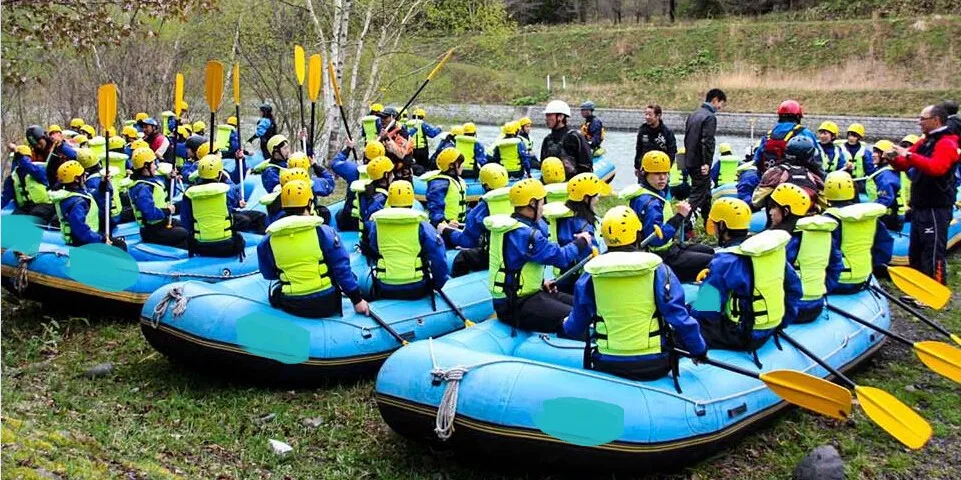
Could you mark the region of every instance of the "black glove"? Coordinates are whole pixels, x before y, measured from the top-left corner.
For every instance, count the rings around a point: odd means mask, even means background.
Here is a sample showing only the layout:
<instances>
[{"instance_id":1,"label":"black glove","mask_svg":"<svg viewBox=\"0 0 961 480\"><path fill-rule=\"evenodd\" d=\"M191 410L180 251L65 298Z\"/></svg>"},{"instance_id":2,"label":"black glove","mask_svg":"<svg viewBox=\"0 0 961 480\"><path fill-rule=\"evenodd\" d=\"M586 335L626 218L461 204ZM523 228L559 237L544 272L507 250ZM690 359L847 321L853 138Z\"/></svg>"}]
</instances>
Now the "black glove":
<instances>
[{"instance_id":1,"label":"black glove","mask_svg":"<svg viewBox=\"0 0 961 480\"><path fill-rule=\"evenodd\" d=\"M127 251L127 245L124 238L122 237L117 237L109 239L112 245L112 246L116 247L124 251Z\"/></svg>"},{"instance_id":2,"label":"black glove","mask_svg":"<svg viewBox=\"0 0 961 480\"><path fill-rule=\"evenodd\" d=\"M695 365L698 365L703 363L707 363L708 359L707 352L705 352L699 355L692 355L691 359L692 359Z\"/></svg>"}]
</instances>

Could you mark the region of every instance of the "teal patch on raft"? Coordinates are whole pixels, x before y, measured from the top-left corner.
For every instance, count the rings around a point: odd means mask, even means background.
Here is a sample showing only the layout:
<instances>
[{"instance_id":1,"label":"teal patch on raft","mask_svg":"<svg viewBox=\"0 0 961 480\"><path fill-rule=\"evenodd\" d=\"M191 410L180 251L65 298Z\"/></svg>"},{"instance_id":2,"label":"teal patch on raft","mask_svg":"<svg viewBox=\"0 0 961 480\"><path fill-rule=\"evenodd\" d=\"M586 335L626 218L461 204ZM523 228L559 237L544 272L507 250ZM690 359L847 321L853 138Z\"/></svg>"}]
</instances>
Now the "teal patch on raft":
<instances>
[{"instance_id":1,"label":"teal patch on raft","mask_svg":"<svg viewBox=\"0 0 961 480\"><path fill-rule=\"evenodd\" d=\"M4 249L9 249L29 255L33 255L37 253L44 233L37 223L39 218L28 215L17 215L11 214L0 217L0 243Z\"/></svg>"},{"instance_id":2,"label":"teal patch on raft","mask_svg":"<svg viewBox=\"0 0 961 480\"><path fill-rule=\"evenodd\" d=\"M294 324L285 318L268 314L257 313L246 315L236 321L237 343L249 353L287 364L298 364L309 360L310 334L306 329Z\"/></svg>"},{"instance_id":3,"label":"teal patch on raft","mask_svg":"<svg viewBox=\"0 0 961 480\"><path fill-rule=\"evenodd\" d=\"M703 312L712 312L721 313L721 300L719 291L710 284L704 283L699 290L697 296L692 305L692 309Z\"/></svg>"},{"instance_id":4,"label":"teal patch on raft","mask_svg":"<svg viewBox=\"0 0 961 480\"><path fill-rule=\"evenodd\" d=\"M105 244L89 244L79 247L71 248L69 252L70 258L67 269L68 276L76 281L95 288L106 291L122 291L134 285L137 281L139 274L138 264L128 253L118 248Z\"/></svg>"},{"instance_id":5,"label":"teal patch on raft","mask_svg":"<svg viewBox=\"0 0 961 480\"><path fill-rule=\"evenodd\" d=\"M595 446L604 444L617 439L624 433L624 409L618 405L578 397L560 397L544 401L542 405L542 411L533 416L534 424L542 431L563 441L581 446Z\"/></svg>"}]
</instances>

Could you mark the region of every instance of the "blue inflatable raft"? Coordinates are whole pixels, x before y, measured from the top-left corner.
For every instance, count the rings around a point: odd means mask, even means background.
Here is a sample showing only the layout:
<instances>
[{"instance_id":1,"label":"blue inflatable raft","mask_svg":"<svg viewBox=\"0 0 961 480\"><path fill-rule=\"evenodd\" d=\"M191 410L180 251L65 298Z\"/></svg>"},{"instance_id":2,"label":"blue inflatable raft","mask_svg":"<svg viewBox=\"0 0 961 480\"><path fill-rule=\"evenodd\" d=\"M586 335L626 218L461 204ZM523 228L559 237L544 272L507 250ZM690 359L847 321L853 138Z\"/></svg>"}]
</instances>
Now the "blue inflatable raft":
<instances>
[{"instance_id":1,"label":"blue inflatable raft","mask_svg":"<svg viewBox=\"0 0 961 480\"><path fill-rule=\"evenodd\" d=\"M432 341L415 342L390 355L377 377L375 397L382 416L391 428L406 437L436 443L449 436L444 445L475 461L515 462L538 467L639 471L660 470L689 464L745 434L788 405L759 381L681 359L678 393L670 376L655 381L638 382L582 368L584 343L545 334L519 332L514 337L509 326L494 320ZM882 344L884 338L869 329L837 315L825 313L813 323L788 327L792 336L839 369L847 370L871 356ZM758 351L763 370L794 369L823 377L828 373L785 342L781 351L771 340ZM867 291L854 295L829 297L830 303L884 328L890 325L888 305ZM710 357L756 371L748 353L713 349Z\"/></svg>"}]
</instances>

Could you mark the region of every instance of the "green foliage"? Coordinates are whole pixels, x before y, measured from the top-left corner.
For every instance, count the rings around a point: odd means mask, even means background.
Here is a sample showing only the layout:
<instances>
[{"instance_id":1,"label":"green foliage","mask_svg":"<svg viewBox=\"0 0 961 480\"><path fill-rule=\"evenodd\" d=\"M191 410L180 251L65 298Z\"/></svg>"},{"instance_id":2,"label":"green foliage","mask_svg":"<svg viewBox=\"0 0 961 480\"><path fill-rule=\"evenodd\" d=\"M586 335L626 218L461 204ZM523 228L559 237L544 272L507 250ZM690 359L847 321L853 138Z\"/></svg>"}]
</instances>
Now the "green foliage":
<instances>
[{"instance_id":1,"label":"green foliage","mask_svg":"<svg viewBox=\"0 0 961 480\"><path fill-rule=\"evenodd\" d=\"M550 93L545 89L541 89L534 95L527 95L519 97L510 102L513 106L530 106L540 104L548 101L550 97Z\"/></svg>"},{"instance_id":2,"label":"green foliage","mask_svg":"<svg viewBox=\"0 0 961 480\"><path fill-rule=\"evenodd\" d=\"M663 66L659 65L645 69L639 69L634 71L630 74L630 78L635 81L644 81L655 84L669 80L673 81L686 78L695 74L702 74L716 72L719 66L714 59L712 53L708 50L700 49L694 57L681 64L669 66Z\"/></svg>"},{"instance_id":3,"label":"green foliage","mask_svg":"<svg viewBox=\"0 0 961 480\"><path fill-rule=\"evenodd\" d=\"M475 33L483 32L492 33L512 30L513 25L506 11L504 2L499 0L438 0L425 2L422 12L423 18L422 27L429 31L452 34Z\"/></svg>"}]
</instances>

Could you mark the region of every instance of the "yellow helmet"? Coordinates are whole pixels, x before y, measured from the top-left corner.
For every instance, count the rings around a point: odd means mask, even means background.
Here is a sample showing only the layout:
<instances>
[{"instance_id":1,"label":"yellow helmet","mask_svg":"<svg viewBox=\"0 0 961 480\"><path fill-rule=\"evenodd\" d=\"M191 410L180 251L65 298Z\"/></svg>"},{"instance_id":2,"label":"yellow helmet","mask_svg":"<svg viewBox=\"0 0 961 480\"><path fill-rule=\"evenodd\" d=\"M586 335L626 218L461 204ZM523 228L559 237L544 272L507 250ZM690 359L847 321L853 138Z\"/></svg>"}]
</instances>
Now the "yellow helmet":
<instances>
[{"instance_id":1,"label":"yellow helmet","mask_svg":"<svg viewBox=\"0 0 961 480\"><path fill-rule=\"evenodd\" d=\"M106 132L106 136L109 138L110 137L117 136L117 132L115 127L112 126L107 128Z\"/></svg>"},{"instance_id":2,"label":"yellow helmet","mask_svg":"<svg viewBox=\"0 0 961 480\"><path fill-rule=\"evenodd\" d=\"M79 134L71 138L73 142L78 145L82 145L89 142L89 141L88 137L84 134Z\"/></svg>"},{"instance_id":3,"label":"yellow helmet","mask_svg":"<svg viewBox=\"0 0 961 480\"><path fill-rule=\"evenodd\" d=\"M79 179L85 172L84 168L78 161L70 160L59 166L57 170L57 179L62 184L68 184L73 183Z\"/></svg>"},{"instance_id":4,"label":"yellow helmet","mask_svg":"<svg viewBox=\"0 0 961 480\"><path fill-rule=\"evenodd\" d=\"M644 154L641 163L642 170L646 173L669 173L671 168L671 163L668 155L664 152L657 150L652 150Z\"/></svg>"},{"instance_id":5,"label":"yellow helmet","mask_svg":"<svg viewBox=\"0 0 961 480\"><path fill-rule=\"evenodd\" d=\"M600 179L593 173L586 172L576 175L568 182L567 186L568 198L574 201L583 201L586 196L610 195L611 191L610 185Z\"/></svg>"},{"instance_id":6,"label":"yellow helmet","mask_svg":"<svg viewBox=\"0 0 961 480\"><path fill-rule=\"evenodd\" d=\"M282 208L289 208L306 207L313 198L313 193L309 183L302 180L293 180L284 185L281 190L281 200Z\"/></svg>"},{"instance_id":7,"label":"yellow helmet","mask_svg":"<svg viewBox=\"0 0 961 480\"><path fill-rule=\"evenodd\" d=\"M140 148L149 148L149 144L145 141L141 139L138 139L133 141L130 145L132 150L136 150Z\"/></svg>"},{"instance_id":8,"label":"yellow helmet","mask_svg":"<svg viewBox=\"0 0 961 480\"><path fill-rule=\"evenodd\" d=\"M546 196L546 190L543 184L539 180L527 178L518 182L511 187L509 193L509 199L512 206L517 207L521 207L528 206L534 200L543 200Z\"/></svg>"},{"instance_id":9,"label":"yellow helmet","mask_svg":"<svg viewBox=\"0 0 961 480\"><path fill-rule=\"evenodd\" d=\"M388 194L387 203L390 207L401 208L407 208L412 207L415 198L412 184L405 180L399 180L391 183L388 189Z\"/></svg>"},{"instance_id":10,"label":"yellow helmet","mask_svg":"<svg viewBox=\"0 0 961 480\"><path fill-rule=\"evenodd\" d=\"M177 134L185 138L191 136L192 132L191 127L188 125L181 125L177 127Z\"/></svg>"},{"instance_id":11,"label":"yellow helmet","mask_svg":"<svg viewBox=\"0 0 961 480\"><path fill-rule=\"evenodd\" d=\"M566 172L562 161L556 157L548 157L542 161L541 165L542 179L545 184L563 183L566 179Z\"/></svg>"},{"instance_id":12,"label":"yellow helmet","mask_svg":"<svg viewBox=\"0 0 961 480\"><path fill-rule=\"evenodd\" d=\"M85 125L85 121L81 118L77 117L70 119L69 126L73 129L78 129Z\"/></svg>"},{"instance_id":13,"label":"yellow helmet","mask_svg":"<svg viewBox=\"0 0 961 480\"><path fill-rule=\"evenodd\" d=\"M107 146L109 150L121 149L125 147L126 142L123 137L117 136L111 136L108 141Z\"/></svg>"},{"instance_id":14,"label":"yellow helmet","mask_svg":"<svg viewBox=\"0 0 961 480\"><path fill-rule=\"evenodd\" d=\"M199 120L195 122L194 122L191 127L193 132L202 133L206 130L206 123L203 121Z\"/></svg>"},{"instance_id":15,"label":"yellow helmet","mask_svg":"<svg viewBox=\"0 0 961 480\"><path fill-rule=\"evenodd\" d=\"M134 139L138 137L138 131L132 126L128 125L123 127L121 131L121 134L128 139Z\"/></svg>"},{"instance_id":16,"label":"yellow helmet","mask_svg":"<svg viewBox=\"0 0 961 480\"><path fill-rule=\"evenodd\" d=\"M229 116L226 120L225 124L230 125L237 127L236 126L238 125L238 121L236 116Z\"/></svg>"},{"instance_id":17,"label":"yellow helmet","mask_svg":"<svg viewBox=\"0 0 961 480\"><path fill-rule=\"evenodd\" d=\"M135 121L139 122L147 119L150 116L145 112L139 112L134 116Z\"/></svg>"},{"instance_id":18,"label":"yellow helmet","mask_svg":"<svg viewBox=\"0 0 961 480\"><path fill-rule=\"evenodd\" d=\"M505 167L498 163L488 163L481 167L478 175L480 183L488 190L492 190L507 186L509 182L508 173Z\"/></svg>"},{"instance_id":19,"label":"yellow helmet","mask_svg":"<svg viewBox=\"0 0 961 480\"><path fill-rule=\"evenodd\" d=\"M463 126L454 126L452 127L451 128L450 133L455 136L459 136L465 134Z\"/></svg>"},{"instance_id":20,"label":"yellow helmet","mask_svg":"<svg viewBox=\"0 0 961 480\"><path fill-rule=\"evenodd\" d=\"M310 160L306 153L302 152L295 152L288 157L287 166L289 168L301 168L307 171L310 167Z\"/></svg>"},{"instance_id":21,"label":"yellow helmet","mask_svg":"<svg viewBox=\"0 0 961 480\"><path fill-rule=\"evenodd\" d=\"M638 234L642 227L642 225L636 213L630 207L619 205L608 210L603 217L601 223L601 235L608 247L622 246L632 244L636 242Z\"/></svg>"},{"instance_id":22,"label":"yellow helmet","mask_svg":"<svg viewBox=\"0 0 961 480\"><path fill-rule=\"evenodd\" d=\"M375 103L370 105L370 111L377 113L382 113L384 108L382 104L378 103Z\"/></svg>"},{"instance_id":23,"label":"yellow helmet","mask_svg":"<svg viewBox=\"0 0 961 480\"><path fill-rule=\"evenodd\" d=\"M384 156L386 152L385 147L381 142L373 141L366 144L364 151L364 155L367 159L369 161L379 157Z\"/></svg>"},{"instance_id":24,"label":"yellow helmet","mask_svg":"<svg viewBox=\"0 0 961 480\"><path fill-rule=\"evenodd\" d=\"M520 127L529 126L527 125L532 125L532 120L528 117L522 117L517 121Z\"/></svg>"},{"instance_id":25,"label":"yellow helmet","mask_svg":"<svg viewBox=\"0 0 961 480\"><path fill-rule=\"evenodd\" d=\"M199 146L198 146L196 151L197 157L201 159L210 154L210 145L209 141L206 141Z\"/></svg>"},{"instance_id":26,"label":"yellow helmet","mask_svg":"<svg viewBox=\"0 0 961 480\"><path fill-rule=\"evenodd\" d=\"M889 140L883 139L878 141L873 145L873 149L882 152L887 152L893 150L895 146L893 142Z\"/></svg>"},{"instance_id":27,"label":"yellow helmet","mask_svg":"<svg viewBox=\"0 0 961 480\"><path fill-rule=\"evenodd\" d=\"M307 170L300 168L286 168L280 174L280 185L282 186L292 181L298 180L307 182L311 182L311 179Z\"/></svg>"},{"instance_id":28,"label":"yellow helmet","mask_svg":"<svg viewBox=\"0 0 961 480\"><path fill-rule=\"evenodd\" d=\"M180 103L181 111L185 111L189 109L189 104L186 102L181 101L183 102Z\"/></svg>"},{"instance_id":29,"label":"yellow helmet","mask_svg":"<svg viewBox=\"0 0 961 480\"><path fill-rule=\"evenodd\" d=\"M17 153L28 157L32 156L32 148L27 145L22 145L22 144L16 147L16 151Z\"/></svg>"},{"instance_id":30,"label":"yellow helmet","mask_svg":"<svg viewBox=\"0 0 961 480\"><path fill-rule=\"evenodd\" d=\"M831 121L824 121L818 127L817 131L826 131L830 133L835 137L839 136L840 131L838 126L835 122Z\"/></svg>"},{"instance_id":31,"label":"yellow helmet","mask_svg":"<svg viewBox=\"0 0 961 480\"><path fill-rule=\"evenodd\" d=\"M825 198L829 201L846 201L853 200L856 194L855 187L851 176L847 171L840 170L829 173L826 177L825 182L824 192Z\"/></svg>"},{"instance_id":32,"label":"yellow helmet","mask_svg":"<svg viewBox=\"0 0 961 480\"><path fill-rule=\"evenodd\" d=\"M742 200L736 198L726 197L719 199L713 203L708 217L707 228L707 233L712 235L716 233L715 223L723 223L728 230L747 230L750 225L752 212L749 206Z\"/></svg>"},{"instance_id":33,"label":"yellow helmet","mask_svg":"<svg viewBox=\"0 0 961 480\"><path fill-rule=\"evenodd\" d=\"M47 129L47 133L55 133L59 132L62 133L62 129L59 125L55 124L51 124Z\"/></svg>"},{"instance_id":34,"label":"yellow helmet","mask_svg":"<svg viewBox=\"0 0 961 480\"><path fill-rule=\"evenodd\" d=\"M94 127L86 124L81 127L80 126L80 130L88 136L88 138L92 138L96 136L96 131Z\"/></svg>"},{"instance_id":35,"label":"yellow helmet","mask_svg":"<svg viewBox=\"0 0 961 480\"><path fill-rule=\"evenodd\" d=\"M862 139L865 135L865 129L863 125L859 123L852 123L847 129L847 134L853 133L857 135Z\"/></svg>"},{"instance_id":36,"label":"yellow helmet","mask_svg":"<svg viewBox=\"0 0 961 480\"><path fill-rule=\"evenodd\" d=\"M721 143L718 148L721 155L728 154L732 154L733 150L732 146L728 143Z\"/></svg>"},{"instance_id":37,"label":"yellow helmet","mask_svg":"<svg viewBox=\"0 0 961 480\"><path fill-rule=\"evenodd\" d=\"M148 147L145 147L134 150L131 161L134 168L136 170L143 168L146 164L154 162L156 156L155 152Z\"/></svg>"},{"instance_id":38,"label":"yellow helmet","mask_svg":"<svg viewBox=\"0 0 961 480\"><path fill-rule=\"evenodd\" d=\"M426 118L426 111L422 108L418 108L414 110L414 115L415 117L419 117L422 119Z\"/></svg>"},{"instance_id":39,"label":"yellow helmet","mask_svg":"<svg viewBox=\"0 0 961 480\"><path fill-rule=\"evenodd\" d=\"M288 139L283 135L273 135L268 141L267 144L267 151L272 154L275 150L275 149L279 147L283 144L288 142Z\"/></svg>"},{"instance_id":40,"label":"yellow helmet","mask_svg":"<svg viewBox=\"0 0 961 480\"><path fill-rule=\"evenodd\" d=\"M520 123L513 121L507 122L504 126L504 130L506 134L511 135L516 135L520 128Z\"/></svg>"},{"instance_id":41,"label":"yellow helmet","mask_svg":"<svg viewBox=\"0 0 961 480\"><path fill-rule=\"evenodd\" d=\"M475 124L471 122L468 122L463 125L464 133L465 134L476 134L477 128Z\"/></svg>"},{"instance_id":42,"label":"yellow helmet","mask_svg":"<svg viewBox=\"0 0 961 480\"><path fill-rule=\"evenodd\" d=\"M90 148L81 148L77 150L77 160L81 165L85 169L89 168L97 164L99 160Z\"/></svg>"},{"instance_id":43,"label":"yellow helmet","mask_svg":"<svg viewBox=\"0 0 961 480\"><path fill-rule=\"evenodd\" d=\"M770 195L771 200L781 207L787 208L790 213L797 216L802 216L807 214L811 207L812 201L809 195L804 189L797 185L789 183L782 183L777 186Z\"/></svg>"},{"instance_id":44,"label":"yellow helmet","mask_svg":"<svg viewBox=\"0 0 961 480\"><path fill-rule=\"evenodd\" d=\"M442 171L448 171L456 162L464 160L462 154L455 148L449 147L446 148L437 155L436 160L438 169Z\"/></svg>"},{"instance_id":45,"label":"yellow helmet","mask_svg":"<svg viewBox=\"0 0 961 480\"><path fill-rule=\"evenodd\" d=\"M200 178L206 180L215 180L219 178L220 174L223 170L223 165L220 156L215 154L213 155L207 155L201 158L201 159L198 163L197 171Z\"/></svg>"},{"instance_id":46,"label":"yellow helmet","mask_svg":"<svg viewBox=\"0 0 961 480\"><path fill-rule=\"evenodd\" d=\"M902 138L902 139L900 143L907 143L911 145L913 145L917 143L920 139L921 138L917 135L913 134L909 134Z\"/></svg>"},{"instance_id":47,"label":"yellow helmet","mask_svg":"<svg viewBox=\"0 0 961 480\"><path fill-rule=\"evenodd\" d=\"M385 156L380 156L370 161L367 165L366 171L369 178L374 181L383 179L387 174L393 171L394 167L393 161Z\"/></svg>"}]
</instances>

